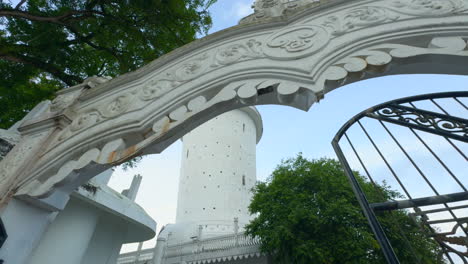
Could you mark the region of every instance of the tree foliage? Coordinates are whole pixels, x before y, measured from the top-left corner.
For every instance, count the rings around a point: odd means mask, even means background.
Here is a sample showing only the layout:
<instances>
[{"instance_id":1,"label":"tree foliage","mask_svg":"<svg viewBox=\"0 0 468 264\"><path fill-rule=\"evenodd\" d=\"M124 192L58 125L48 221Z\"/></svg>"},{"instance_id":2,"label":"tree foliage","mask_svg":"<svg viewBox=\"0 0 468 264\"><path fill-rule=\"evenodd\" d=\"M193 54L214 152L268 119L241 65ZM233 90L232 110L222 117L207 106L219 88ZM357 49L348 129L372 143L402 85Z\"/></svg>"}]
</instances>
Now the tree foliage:
<instances>
[{"instance_id":1,"label":"tree foliage","mask_svg":"<svg viewBox=\"0 0 468 264\"><path fill-rule=\"evenodd\" d=\"M86 78L92 76L116 76L136 69L162 55L195 39L198 34L205 34L211 25L211 18L206 9L216 0L35 0L5 1L1 0L0 5L0 77L3 81L0 85L0 127L7 127L20 118L33 106L42 100L51 98L56 90L80 83Z\"/></svg>"},{"instance_id":2,"label":"tree foliage","mask_svg":"<svg viewBox=\"0 0 468 264\"><path fill-rule=\"evenodd\" d=\"M258 183L254 189L254 197L248 210L257 217L247 226L247 233L260 238L262 251L273 255L278 263L287 263L304 264L317 263L338 264L385 263L378 244L357 201L339 162L330 159L308 160L300 156L284 161L274 171L268 181ZM444 263L439 254L439 248L435 241L425 236L420 225L403 210L377 215L402 263ZM377 189L360 175L359 180L370 201L375 202L396 198L400 195L385 185Z\"/></svg>"}]
</instances>

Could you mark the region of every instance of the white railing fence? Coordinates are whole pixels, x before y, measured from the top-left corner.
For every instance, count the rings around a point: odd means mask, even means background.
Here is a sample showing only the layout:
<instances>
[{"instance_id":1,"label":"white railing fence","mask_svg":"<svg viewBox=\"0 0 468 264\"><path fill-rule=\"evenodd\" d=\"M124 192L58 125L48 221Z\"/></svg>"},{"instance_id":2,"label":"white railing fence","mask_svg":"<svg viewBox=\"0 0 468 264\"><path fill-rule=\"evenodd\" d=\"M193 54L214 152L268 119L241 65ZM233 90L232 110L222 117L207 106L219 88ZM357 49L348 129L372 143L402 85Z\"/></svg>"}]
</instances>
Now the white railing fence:
<instances>
[{"instance_id":1,"label":"white railing fence","mask_svg":"<svg viewBox=\"0 0 468 264\"><path fill-rule=\"evenodd\" d=\"M218 251L227 251L231 249L236 249L248 247L258 247L261 241L257 238L253 238L243 233L238 234L234 234L192 241L175 245L167 246L164 256L165 259L185 256ZM139 252L138 251L126 253L120 255L117 264L135 264L144 263L143 261L151 260L153 258L154 250L153 248L149 249L146 249ZM139 256L137 261L137 256Z\"/></svg>"}]
</instances>

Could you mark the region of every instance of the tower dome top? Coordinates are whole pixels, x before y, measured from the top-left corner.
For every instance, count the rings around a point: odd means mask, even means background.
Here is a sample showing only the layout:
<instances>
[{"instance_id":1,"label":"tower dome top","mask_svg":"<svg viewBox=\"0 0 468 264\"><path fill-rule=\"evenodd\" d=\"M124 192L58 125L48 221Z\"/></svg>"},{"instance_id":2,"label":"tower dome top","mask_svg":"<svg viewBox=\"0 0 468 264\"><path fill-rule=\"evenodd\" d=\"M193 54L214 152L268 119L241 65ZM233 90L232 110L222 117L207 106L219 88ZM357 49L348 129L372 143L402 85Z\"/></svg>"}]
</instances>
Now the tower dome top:
<instances>
[{"instance_id":1,"label":"tower dome top","mask_svg":"<svg viewBox=\"0 0 468 264\"><path fill-rule=\"evenodd\" d=\"M261 116L256 107L251 106L249 107L240 108L239 110L245 112L253 121L255 125L256 129L256 142L258 143L260 140L263 134L263 124Z\"/></svg>"}]
</instances>

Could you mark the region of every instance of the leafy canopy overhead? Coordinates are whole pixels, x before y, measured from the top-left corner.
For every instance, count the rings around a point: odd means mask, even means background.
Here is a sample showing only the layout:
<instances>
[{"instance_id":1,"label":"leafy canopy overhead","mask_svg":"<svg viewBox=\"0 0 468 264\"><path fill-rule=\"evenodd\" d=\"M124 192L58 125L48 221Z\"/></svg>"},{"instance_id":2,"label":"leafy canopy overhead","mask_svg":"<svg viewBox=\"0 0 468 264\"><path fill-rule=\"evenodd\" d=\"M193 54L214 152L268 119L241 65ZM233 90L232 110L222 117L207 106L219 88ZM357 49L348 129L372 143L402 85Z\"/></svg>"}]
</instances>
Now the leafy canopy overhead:
<instances>
[{"instance_id":1,"label":"leafy canopy overhead","mask_svg":"<svg viewBox=\"0 0 468 264\"><path fill-rule=\"evenodd\" d=\"M0 5L0 77L3 81L0 85L0 127L6 128L19 119L38 102L51 98L54 92L61 88L78 84L89 76L116 76L136 69L162 55L195 39L198 34L206 34L211 25L211 18L206 9L217 0L33 0L7 1L1 0Z\"/></svg>"},{"instance_id":2,"label":"leafy canopy overhead","mask_svg":"<svg viewBox=\"0 0 468 264\"><path fill-rule=\"evenodd\" d=\"M268 182L258 183L254 189L254 197L248 210L257 216L246 228L249 235L260 237L262 251L273 255L279 263L309 264L314 263L343 264L386 263L380 250L379 245L370 229L339 162L330 159L308 160L299 155L295 158L284 161L273 172ZM416 220L411 219L405 210L377 215L402 264L403 263L444 263L439 254L439 249L435 241L425 236ZM359 175L359 181L369 200L375 202L396 198L400 195L385 186L375 187Z\"/></svg>"}]
</instances>

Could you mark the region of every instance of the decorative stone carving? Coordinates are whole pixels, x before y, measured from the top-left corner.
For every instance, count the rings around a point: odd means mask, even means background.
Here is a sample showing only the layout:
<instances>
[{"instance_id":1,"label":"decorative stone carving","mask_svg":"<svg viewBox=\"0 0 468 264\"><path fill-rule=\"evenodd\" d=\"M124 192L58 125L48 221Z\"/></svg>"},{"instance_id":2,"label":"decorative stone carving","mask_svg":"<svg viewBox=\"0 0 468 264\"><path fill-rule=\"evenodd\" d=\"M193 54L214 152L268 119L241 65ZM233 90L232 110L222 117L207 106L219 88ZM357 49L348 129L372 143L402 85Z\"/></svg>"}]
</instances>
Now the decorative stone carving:
<instances>
[{"instance_id":1,"label":"decorative stone carving","mask_svg":"<svg viewBox=\"0 0 468 264\"><path fill-rule=\"evenodd\" d=\"M412 15L425 16L432 16L447 15L461 10L466 7L467 3L463 0L394 0L390 5L397 8L399 12Z\"/></svg>"},{"instance_id":2,"label":"decorative stone carving","mask_svg":"<svg viewBox=\"0 0 468 264\"><path fill-rule=\"evenodd\" d=\"M145 101L154 99L162 96L171 90L186 82L191 80L199 76L205 72L208 67L208 63L205 62L210 56L206 53L201 56L183 64L179 66L174 69L171 69L146 81L139 93L139 98Z\"/></svg>"},{"instance_id":3,"label":"decorative stone carving","mask_svg":"<svg viewBox=\"0 0 468 264\"><path fill-rule=\"evenodd\" d=\"M71 93L60 95L59 95L53 100L51 105L50 107L50 111L55 112L57 112L66 108L70 106L73 102L79 95L80 93L78 92L74 92L76 93Z\"/></svg>"},{"instance_id":4,"label":"decorative stone carving","mask_svg":"<svg viewBox=\"0 0 468 264\"><path fill-rule=\"evenodd\" d=\"M241 20L240 24L249 23L271 19L271 18L283 16L287 13L291 13L296 10L300 10L300 7L302 7L321 2L320 0L260 0L256 0L253 6L255 13Z\"/></svg>"},{"instance_id":5,"label":"decorative stone carving","mask_svg":"<svg viewBox=\"0 0 468 264\"><path fill-rule=\"evenodd\" d=\"M106 76L104 77L93 76L88 78L82 83L78 85L71 87L65 89L59 92L57 96L52 102L50 109L51 112L57 112L62 110L72 105L75 101L80 95L82 89L87 88L93 88L108 81L112 78Z\"/></svg>"},{"instance_id":6,"label":"decorative stone carving","mask_svg":"<svg viewBox=\"0 0 468 264\"><path fill-rule=\"evenodd\" d=\"M55 118L49 121L55 126L44 137L22 139L23 146L14 149L0 164L0 182L12 182L21 175L44 180L58 172L53 169L62 167L65 162L78 159L77 153L84 153L91 149L100 149L103 141L118 138L142 139L125 150L117 150L102 164L114 164L124 161L136 153L158 153L194 125L223 111L252 104L282 104L306 110L326 92L347 83L370 77L396 73L402 69L408 73L424 73L422 60L437 63L441 60L461 64L450 68L447 72L461 74L464 60L468 55L466 38L458 37L468 30L467 9L468 1L464 0L377 0L331 1L322 7L305 10L305 6L316 6L328 1L299 0L290 2L281 0L280 4L265 9L265 23L239 26L183 47L165 56L135 72L126 74L111 81L94 86L87 84L78 98L55 103L57 110L65 106L72 122L66 127L56 125ZM303 10L297 14L289 13L274 14L272 10ZM436 36L451 36L444 38L435 38L427 48L419 46ZM32 157L26 167L22 155L30 153ZM0 189L1 199L5 199L7 192ZM39 125L34 131L40 134L43 128ZM277 16L267 23L269 15ZM434 67L426 71L434 74ZM23 174L18 175L19 167ZM1 163L8 160L7 165Z\"/></svg>"},{"instance_id":7,"label":"decorative stone carving","mask_svg":"<svg viewBox=\"0 0 468 264\"><path fill-rule=\"evenodd\" d=\"M261 8L269 8L279 5L279 0L264 0L260 1L259 6L260 4Z\"/></svg>"},{"instance_id":8,"label":"decorative stone carving","mask_svg":"<svg viewBox=\"0 0 468 264\"><path fill-rule=\"evenodd\" d=\"M75 119L70 126L70 131L74 132L86 128L99 121L100 119L100 115L96 112L90 112L82 115Z\"/></svg>"},{"instance_id":9,"label":"decorative stone carving","mask_svg":"<svg viewBox=\"0 0 468 264\"><path fill-rule=\"evenodd\" d=\"M243 44L234 44L227 47L219 51L215 55L215 63L211 66L215 68L218 64L223 65L228 65L233 63L238 62L246 58L258 58L264 56L261 47L262 43L253 39L252 39Z\"/></svg>"},{"instance_id":10,"label":"decorative stone carving","mask_svg":"<svg viewBox=\"0 0 468 264\"><path fill-rule=\"evenodd\" d=\"M191 100L185 105L179 107L170 113L154 123L152 129L156 137L162 136L170 130L186 121L187 119L200 112L221 103L236 103L240 105L252 105L257 103L259 99L259 91L266 89L271 89L271 93L275 95L282 104L290 104L299 93L301 88L309 90L305 85L289 81L270 80L260 79L254 79L256 80L234 82L226 86L218 93L209 100L201 96L195 98ZM306 109L314 102L318 100L320 96L312 95L305 103L306 104L298 108Z\"/></svg>"},{"instance_id":11,"label":"decorative stone carving","mask_svg":"<svg viewBox=\"0 0 468 264\"><path fill-rule=\"evenodd\" d=\"M466 10L468 5L466 1L460 0L394 0L389 2L388 6L364 6L349 10L345 14L329 16L325 21L323 25L332 29L332 35L341 35L349 31L356 29L390 22L400 20L402 15L421 16L439 16L456 13Z\"/></svg>"},{"instance_id":12,"label":"decorative stone carving","mask_svg":"<svg viewBox=\"0 0 468 264\"><path fill-rule=\"evenodd\" d=\"M82 130L89 127L102 120L116 116L125 112L129 109L133 99L133 94L138 94L138 98L143 101L155 100L181 85L207 72L216 68L235 63L248 59L264 57L261 47L262 43L253 39L244 43L233 44L215 52L206 53L178 67L169 70L148 80L141 89L126 94L118 97L109 103L106 103L97 110L80 115L72 124L69 129L64 130L59 137L59 142L70 136L75 132ZM207 63L210 59L214 60L212 64Z\"/></svg>"},{"instance_id":13,"label":"decorative stone carving","mask_svg":"<svg viewBox=\"0 0 468 264\"><path fill-rule=\"evenodd\" d=\"M207 67L206 63L205 62L209 57L207 53L206 53L201 56L186 63L179 67L174 71L174 75L177 81L182 81L182 82L191 80L201 75Z\"/></svg>"},{"instance_id":14,"label":"decorative stone carving","mask_svg":"<svg viewBox=\"0 0 468 264\"><path fill-rule=\"evenodd\" d=\"M129 94L125 94L116 98L109 103L104 106L101 110L101 113L103 117L109 118L123 113L128 109L131 102L131 97Z\"/></svg>"},{"instance_id":15,"label":"decorative stone carving","mask_svg":"<svg viewBox=\"0 0 468 264\"><path fill-rule=\"evenodd\" d=\"M340 82L346 78L349 74L361 73L367 70L376 70L380 69L395 59L402 59L427 54L454 55L468 57L468 45L467 40L460 37L445 37L440 38L434 38L427 48L416 47L405 45L393 44L379 45L372 48L361 51L347 58L341 60L328 68L324 75L325 80L334 82L333 86L340 85Z\"/></svg>"},{"instance_id":16,"label":"decorative stone carving","mask_svg":"<svg viewBox=\"0 0 468 264\"><path fill-rule=\"evenodd\" d=\"M98 107L99 110L93 110L82 114L75 118L71 124L62 132L58 138L59 141L62 141L70 136L75 132L88 128L97 123L105 119L114 117L118 115L126 112L129 108L132 102L133 97L131 93L127 93L114 99L113 100Z\"/></svg>"},{"instance_id":17,"label":"decorative stone carving","mask_svg":"<svg viewBox=\"0 0 468 264\"><path fill-rule=\"evenodd\" d=\"M170 91L214 69L249 59L261 58L267 56L274 59L283 60L293 60L311 55L319 51L328 44L331 37L325 27L331 29L331 35L342 35L354 29L395 21L400 18L396 11L403 13L415 6L423 3L418 1L394 0L389 7L365 6L352 9L346 12L344 16L329 16L322 26L314 25L302 25L292 26L274 34L267 39L265 43L252 39L244 43L236 43L216 51L210 51L177 67L170 69L148 80L138 92L138 98L143 101L154 100L166 94ZM129 109L130 94L119 97L119 98L97 110L98 114L85 114L80 116L70 129L70 131L65 131L58 139L62 140L74 132L88 127L107 118L119 115ZM440 7L448 12L457 12L465 5L457 0L450 0L449 4L435 5L428 5L428 9ZM341 72L334 74L342 75L345 70L352 70L362 67L364 62L357 63L358 59L354 59L354 63L349 62L344 69L333 70ZM69 100L64 99L55 105L65 106ZM287 6L297 6L299 1L287 2ZM376 56L370 56L371 61ZM411 13L417 15L422 13ZM206 62L212 60L211 64Z\"/></svg>"},{"instance_id":18,"label":"decorative stone carving","mask_svg":"<svg viewBox=\"0 0 468 264\"><path fill-rule=\"evenodd\" d=\"M87 78L84 82L87 88L94 88L99 85L107 82L112 79L111 77L107 76L94 76Z\"/></svg>"},{"instance_id":19,"label":"decorative stone carving","mask_svg":"<svg viewBox=\"0 0 468 264\"><path fill-rule=\"evenodd\" d=\"M329 34L323 27L308 25L300 25L286 28L286 29L276 33L269 37L266 42L266 47L264 50L268 57L279 59L292 59L307 56L317 52L325 46L329 42L330 38Z\"/></svg>"},{"instance_id":20,"label":"decorative stone carving","mask_svg":"<svg viewBox=\"0 0 468 264\"><path fill-rule=\"evenodd\" d=\"M70 160L62 165L54 175L47 177L47 179L41 180L37 179L32 181L21 187L17 195L25 195L38 198L46 197L48 194L52 192L54 187L59 185L63 185L68 182L72 181L75 176L77 171L83 169L92 163L97 164L104 164L109 160L109 156L112 156L114 151L125 148L125 144L122 139L117 139L107 143L102 149L93 148L87 151L74 160Z\"/></svg>"},{"instance_id":21,"label":"decorative stone carving","mask_svg":"<svg viewBox=\"0 0 468 264\"><path fill-rule=\"evenodd\" d=\"M26 185L21 188L17 195L27 195L38 198L42 198L53 190L53 187L65 180L71 180L66 177L76 170L84 168L85 166L98 159L100 152L99 150L94 148L90 150L85 153L77 160L73 160L69 161L62 166L55 175L50 176L43 182L37 179L30 182Z\"/></svg>"},{"instance_id":22,"label":"decorative stone carving","mask_svg":"<svg viewBox=\"0 0 468 264\"><path fill-rule=\"evenodd\" d=\"M28 161L29 154L40 148L40 146L44 139L47 134L46 132L43 133L38 133L21 138L21 141L17 143L17 146L13 148L9 151L8 155L4 157L0 163L0 188L3 190L10 190L16 187L17 182L21 179L16 178L12 178L6 177L13 172L17 170L20 166L24 164L25 160ZM9 186L5 184L13 184Z\"/></svg>"},{"instance_id":23,"label":"decorative stone carving","mask_svg":"<svg viewBox=\"0 0 468 264\"><path fill-rule=\"evenodd\" d=\"M403 14L419 16L442 16L465 10L466 10L467 4L465 0L387 0L388 6L384 9L388 8ZM251 23L257 21L267 20L272 18L294 13L301 10L301 7L317 5L331 0L295 0L291 1L287 0L257 0L253 6L255 13L241 20L240 24L247 23ZM385 12L385 10L380 8L380 10L369 10L373 14L368 14L372 16ZM344 17L335 17L332 19L344 19ZM360 12L365 12L365 10L361 8ZM369 8L377 8L373 6L369 6Z\"/></svg>"},{"instance_id":24,"label":"decorative stone carving","mask_svg":"<svg viewBox=\"0 0 468 264\"><path fill-rule=\"evenodd\" d=\"M176 87L176 83L173 81L163 79L161 80L154 79L150 79L142 88L139 96L141 100L145 101L154 99L160 97L171 90L172 89Z\"/></svg>"},{"instance_id":25,"label":"decorative stone carving","mask_svg":"<svg viewBox=\"0 0 468 264\"><path fill-rule=\"evenodd\" d=\"M385 22L389 22L397 20L399 16L385 8L376 7L372 6L365 6L350 10L343 16L329 16L325 22L324 26L331 28L333 35L341 35L351 30L358 28L380 24Z\"/></svg>"}]
</instances>

